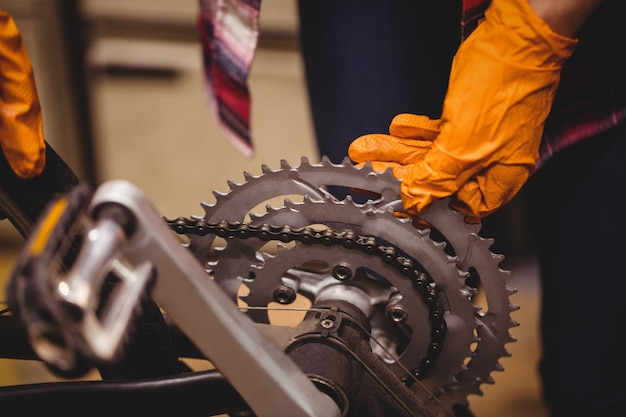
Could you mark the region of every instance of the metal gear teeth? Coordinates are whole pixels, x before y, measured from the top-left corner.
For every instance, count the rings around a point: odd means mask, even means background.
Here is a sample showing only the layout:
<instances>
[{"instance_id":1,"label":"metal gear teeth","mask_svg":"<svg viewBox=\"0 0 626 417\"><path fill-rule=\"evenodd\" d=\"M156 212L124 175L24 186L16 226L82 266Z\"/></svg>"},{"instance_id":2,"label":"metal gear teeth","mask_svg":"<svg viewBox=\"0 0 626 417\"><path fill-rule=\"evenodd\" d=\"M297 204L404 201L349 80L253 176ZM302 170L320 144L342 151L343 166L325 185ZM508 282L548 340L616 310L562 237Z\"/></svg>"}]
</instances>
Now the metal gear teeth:
<instances>
[{"instance_id":1,"label":"metal gear teeth","mask_svg":"<svg viewBox=\"0 0 626 417\"><path fill-rule=\"evenodd\" d=\"M284 159L280 161L280 168L275 170L266 165L261 166L262 175L257 176L245 171L244 176L245 182L237 183L233 181L226 181L230 190L226 192L212 191L216 201L212 204L205 202L201 203L205 213L203 217L208 220L217 219L215 211L221 206L228 205L233 196L240 193L243 189L254 186L257 182L263 182L268 176L270 181L284 181L291 180L301 186L293 186L289 192L308 194L311 198L320 199L328 194L319 188L326 185L349 186L354 185L364 189L369 189L373 183L388 184L381 192L383 199L387 196L395 195L401 181L394 177L390 170L380 173L373 171L370 163L358 167L352 164L348 157L340 164L334 164L325 155L318 164L311 164L306 156L302 158L299 166L292 166ZM338 180L345 179L344 182L334 183ZM224 220L223 216L218 219ZM257 192L262 195L262 191ZM226 219L234 221L236 219Z\"/></svg>"},{"instance_id":2,"label":"metal gear teeth","mask_svg":"<svg viewBox=\"0 0 626 417\"><path fill-rule=\"evenodd\" d=\"M377 209L373 202L358 204L349 197L342 201L330 200L322 202L305 197L302 202L285 201L284 207L270 210L266 215L255 218L260 223L288 223L295 226L286 219L291 215L300 216L298 226L302 226L306 223L326 222L321 216L327 216L327 218L354 224L344 226L371 225L384 219L392 221L414 236L402 238L396 237L402 241L410 241L421 238L427 246L435 248L439 256L456 275L456 286L450 287L451 281L439 289L448 288L446 292L448 300L458 300L453 302L453 310L455 315L459 314L458 310L460 299L468 308L466 320L471 329L474 323L475 306L471 303L470 288L465 286L463 278L468 274L457 269L457 258L447 255L444 250L445 243L441 242L435 242L430 238L428 229L420 230L413 227L409 218L397 218L391 213ZM467 340L467 350L462 354L458 351L453 358L459 359L458 368L449 373L449 380L435 379L423 381L433 391L440 392L444 386L452 382L455 374L465 370L463 359L472 355L470 346L477 341L474 332L470 332L471 340ZM342 210L342 215L328 213L336 210ZM379 228L387 229L389 225L380 224ZM354 218L364 216L354 223ZM452 364L452 357L448 357L448 362ZM447 343L459 343L451 340ZM395 238L391 237L392 245ZM447 374L439 369L442 374ZM320 211L316 214L316 208ZM336 227L332 226L336 229L343 226ZM458 315L455 320L459 320Z\"/></svg>"},{"instance_id":3,"label":"metal gear teeth","mask_svg":"<svg viewBox=\"0 0 626 417\"><path fill-rule=\"evenodd\" d=\"M486 311L481 307L477 315L477 331L479 335L479 342L467 369L458 375L458 385L445 394L456 398L452 401L457 404L465 405L469 404L467 396L471 395L483 395L480 385L484 383L491 384L496 383L490 373L503 371L504 367L500 362L500 358L511 357L510 353L506 348L506 344L517 341L509 332L512 327L516 327L520 324L512 319L509 315L520 307L508 301L510 296L518 291L505 283L502 290L506 293L507 307L501 307L500 310L506 310L506 319L501 318L500 330L489 327L489 335L493 332L502 335L501 339L493 344L498 346L487 346L486 349L495 350L491 355L480 355L489 339L482 334L486 327L481 318L487 319L490 312ZM510 272L500 268L500 262L505 258L501 255L493 253L489 250L493 243L493 239L483 238L476 234L478 238L475 242L476 245L481 245L487 249L491 259L491 268L497 268L499 273L509 277ZM483 374L476 370L476 361L479 361L483 359L479 367L492 369L489 373ZM484 357L494 358L495 362L490 365L484 363ZM467 395L464 397L456 394L457 390L464 391ZM471 261L471 253L465 261ZM500 296L496 299L501 301Z\"/></svg>"},{"instance_id":4,"label":"metal gear teeth","mask_svg":"<svg viewBox=\"0 0 626 417\"><path fill-rule=\"evenodd\" d=\"M390 211L394 209L402 210L399 194L400 180L396 179L390 169L380 172L374 171L370 162L357 167L347 158L340 164L334 164L325 156L318 164L311 164L307 158L303 157L299 166L292 166L282 159L278 170L273 170L264 164L261 168L263 174L256 176L249 173L244 173L245 182L237 184L233 182L228 183L229 191L225 193L214 192L215 204L202 203L205 212L204 219L208 221L241 221L257 203L258 195L268 198L289 194L300 194L310 201L319 201L328 198L328 193L321 189L326 185L340 185L372 191L382 197L370 203L376 208L368 207L362 210L377 210ZM491 379L490 372L500 368L499 358L510 355L503 346L516 340L507 331L518 324L510 318L510 313L519 308L508 301L508 296L516 292L508 286L505 290L498 290L507 306L500 305L497 319L499 331L505 330L506 336L501 332L497 337L497 343L503 348L486 355L491 357L496 356L495 361L486 360L480 356L486 345L484 340L478 340L478 346L467 368L462 370L459 375L459 382L455 384L442 397L451 403L467 404L467 395L473 393L480 394L479 385ZM496 277L494 282L485 282L486 285L496 285L508 273L498 267L503 257L493 254L489 249L493 241L479 237L480 224L472 225L465 223L463 214L448 209L448 202L447 199L436 202L441 206L439 212L444 223L452 223L451 231L463 233L452 240L458 267L465 272L477 265L467 265L475 254L462 252L461 247L471 252L488 253L492 257L488 260L481 258L482 267L487 269L479 271L480 278ZM196 239L192 236L189 245L195 255L201 259L207 249L207 244L212 238ZM465 277L460 275L459 280L463 285L466 296L471 299L476 291L464 284ZM296 203L287 203L293 209L298 210ZM484 326L478 316L476 326ZM423 236L431 237L430 231L426 230ZM451 238L446 231L441 231L446 238ZM436 221L431 223L438 227L443 226ZM473 236L478 238L473 242L467 242ZM445 248L446 242L435 242ZM339 184L335 183L336 179L344 182ZM253 217L257 220L261 217Z\"/></svg>"}]
</instances>

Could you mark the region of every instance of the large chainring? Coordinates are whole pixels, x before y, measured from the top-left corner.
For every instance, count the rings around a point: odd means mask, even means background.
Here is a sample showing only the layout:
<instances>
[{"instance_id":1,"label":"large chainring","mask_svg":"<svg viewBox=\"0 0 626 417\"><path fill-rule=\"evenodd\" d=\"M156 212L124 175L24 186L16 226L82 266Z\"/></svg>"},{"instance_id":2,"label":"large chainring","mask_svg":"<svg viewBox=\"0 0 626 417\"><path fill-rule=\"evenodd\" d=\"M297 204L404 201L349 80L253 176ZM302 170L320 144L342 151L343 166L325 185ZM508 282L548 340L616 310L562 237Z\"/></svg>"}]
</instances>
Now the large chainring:
<instances>
[{"instance_id":1,"label":"large chainring","mask_svg":"<svg viewBox=\"0 0 626 417\"><path fill-rule=\"evenodd\" d=\"M481 395L480 384L493 382L490 372L504 369L498 360L508 354L505 345L513 340L508 330L518 324L509 316L517 307L508 300L515 291L505 283L509 273L499 268L502 257L489 251L492 241L479 236L480 225L468 225L461 214L450 209L447 200L441 200L432 205L418 222L429 226L416 228L413 221L396 217L392 212L403 209L399 194L399 181L389 172L374 172L369 164L357 169L347 158L342 164L334 164L325 158L316 165L304 158L296 168L283 161L276 171L263 166L261 175L244 174L244 183L229 182L229 192L214 192L216 203L203 203L205 215L195 217L212 224L221 221L281 225L297 228L308 226L346 230L358 235L373 236L398 248L418 265L430 281L443 308L447 330L443 347L434 366L413 385L415 393L426 401L434 399L450 411L455 405L467 405L469 394ZM346 299L358 306L370 317L373 338L372 347L401 379L407 379L406 372L415 370L428 354L430 336L422 301L404 277L353 251L343 251L337 247L312 247L299 244L269 248L264 242L254 239L217 241L214 235L189 235L189 250L206 265L207 270L235 302L241 297L249 306L266 307L272 302L289 303L285 295L290 291L304 296L313 303L331 297ZM324 189L332 185L373 192L377 198L364 204L356 204L349 198L340 202ZM254 308L247 311L250 317L261 324L270 321L266 310ZM478 293L485 302L484 306L477 305ZM248 293L241 296L242 283L247 287ZM347 270L351 279L344 279ZM343 273L337 277L337 268Z\"/></svg>"}]
</instances>

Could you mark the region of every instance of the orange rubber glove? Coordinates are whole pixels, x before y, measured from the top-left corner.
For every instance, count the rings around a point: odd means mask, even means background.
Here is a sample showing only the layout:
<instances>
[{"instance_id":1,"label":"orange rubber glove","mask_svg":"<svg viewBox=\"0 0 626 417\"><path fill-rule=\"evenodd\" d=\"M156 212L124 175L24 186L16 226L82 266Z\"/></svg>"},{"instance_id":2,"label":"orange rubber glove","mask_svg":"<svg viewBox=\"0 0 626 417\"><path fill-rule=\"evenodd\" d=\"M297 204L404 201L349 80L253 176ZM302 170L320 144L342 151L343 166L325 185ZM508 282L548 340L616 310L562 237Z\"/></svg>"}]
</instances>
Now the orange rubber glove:
<instances>
[{"instance_id":1,"label":"orange rubber glove","mask_svg":"<svg viewBox=\"0 0 626 417\"><path fill-rule=\"evenodd\" d=\"M19 31L12 18L5 12L0 9L0 146L12 170L19 176L23 178L31 178L41 173L45 165L45 146L41 110L35 85L32 67L21 38Z\"/></svg>"},{"instance_id":2,"label":"orange rubber glove","mask_svg":"<svg viewBox=\"0 0 626 417\"><path fill-rule=\"evenodd\" d=\"M498 209L517 193L535 166L544 124L551 107L563 64L572 53L577 41L554 32L532 9L525 0L493 0L485 14L485 18L459 48L453 60L447 94L444 103L441 121L405 114L395 117L390 127L390 135L366 135L356 139L349 147L349 158L358 163L371 161L376 169L392 167L395 176L402 179L401 194L405 209L411 214L419 214L436 199L452 196L455 207L467 215L468 221L476 221Z\"/></svg>"}]
</instances>

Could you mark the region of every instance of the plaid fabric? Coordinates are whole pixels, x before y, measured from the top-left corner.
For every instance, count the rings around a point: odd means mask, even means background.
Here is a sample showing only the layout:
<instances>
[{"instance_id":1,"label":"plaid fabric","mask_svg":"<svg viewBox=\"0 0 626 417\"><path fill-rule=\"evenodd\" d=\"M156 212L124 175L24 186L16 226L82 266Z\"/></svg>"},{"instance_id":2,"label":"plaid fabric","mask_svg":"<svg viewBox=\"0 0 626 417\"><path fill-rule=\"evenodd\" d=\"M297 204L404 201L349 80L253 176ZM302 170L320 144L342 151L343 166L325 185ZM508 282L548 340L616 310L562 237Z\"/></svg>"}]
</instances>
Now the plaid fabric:
<instances>
[{"instance_id":1,"label":"plaid fabric","mask_svg":"<svg viewBox=\"0 0 626 417\"><path fill-rule=\"evenodd\" d=\"M463 0L463 4L461 18L461 29L462 39L467 38L476 27L481 19L484 17L484 13L489 4L489 0Z\"/></svg>"},{"instance_id":2,"label":"plaid fabric","mask_svg":"<svg viewBox=\"0 0 626 417\"><path fill-rule=\"evenodd\" d=\"M200 12L198 18L198 26L203 52L205 83L210 107L228 139L245 155L251 157L255 154L250 133L250 95L247 80L254 56L258 37L260 0L199 0Z\"/></svg>"},{"instance_id":3,"label":"plaid fabric","mask_svg":"<svg viewBox=\"0 0 626 417\"><path fill-rule=\"evenodd\" d=\"M626 31L618 31L621 12L611 7L620 7L618 0L607 2L608 6L601 10L587 26L587 33L581 34L581 38L574 55L565 65L551 114L546 123L537 167L541 166L553 155L561 149L615 127L626 119L626 64L612 57L626 49ZM255 153L250 132L250 96L247 81L257 43L260 0L200 0L200 12L198 23L203 47L206 83L210 105L226 135L236 147L249 157ZM463 39L470 35L483 17L490 0L463 0L461 26Z\"/></svg>"},{"instance_id":4,"label":"plaid fabric","mask_svg":"<svg viewBox=\"0 0 626 417\"><path fill-rule=\"evenodd\" d=\"M557 152L571 145L609 130L626 121L626 64L621 56L626 49L626 32L622 28L621 0L612 0L604 2L579 33L579 42L573 56L564 64L561 80L550 116L546 123L538 167L542 165Z\"/></svg>"},{"instance_id":5,"label":"plaid fabric","mask_svg":"<svg viewBox=\"0 0 626 417\"><path fill-rule=\"evenodd\" d=\"M626 121L626 87L607 92L603 95L583 102L577 102L569 108L560 109L556 108L547 122L537 164L537 169L541 166L551 157L559 151L582 140L592 137L609 130Z\"/></svg>"}]
</instances>

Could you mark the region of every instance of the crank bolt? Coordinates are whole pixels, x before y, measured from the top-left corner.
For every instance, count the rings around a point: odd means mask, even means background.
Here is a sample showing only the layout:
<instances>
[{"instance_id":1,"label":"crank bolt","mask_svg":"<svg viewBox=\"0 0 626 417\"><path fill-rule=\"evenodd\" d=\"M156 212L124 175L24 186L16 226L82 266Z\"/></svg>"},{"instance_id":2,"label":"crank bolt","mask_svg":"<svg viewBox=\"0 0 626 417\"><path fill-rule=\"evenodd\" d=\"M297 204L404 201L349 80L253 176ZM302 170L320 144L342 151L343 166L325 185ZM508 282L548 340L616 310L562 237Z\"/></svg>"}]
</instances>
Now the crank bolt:
<instances>
[{"instance_id":1,"label":"crank bolt","mask_svg":"<svg viewBox=\"0 0 626 417\"><path fill-rule=\"evenodd\" d=\"M386 316L391 320L396 323L401 323L405 322L408 317L408 314L404 307L398 304L388 304L385 310Z\"/></svg>"},{"instance_id":2,"label":"crank bolt","mask_svg":"<svg viewBox=\"0 0 626 417\"><path fill-rule=\"evenodd\" d=\"M296 298L296 291L293 289L285 285L281 285L273 292L273 296L274 300L280 304L290 304L294 302Z\"/></svg>"},{"instance_id":3,"label":"crank bolt","mask_svg":"<svg viewBox=\"0 0 626 417\"><path fill-rule=\"evenodd\" d=\"M320 325L325 329L331 329L334 325L335 324L334 320L333 320L329 318L324 318L326 319L321 320Z\"/></svg>"},{"instance_id":4,"label":"crank bolt","mask_svg":"<svg viewBox=\"0 0 626 417\"><path fill-rule=\"evenodd\" d=\"M336 279L340 281L345 281L351 279L353 275L352 270L348 265L341 263L336 265L335 265L332 270L332 276Z\"/></svg>"}]
</instances>

